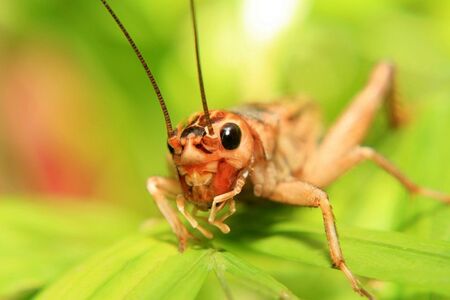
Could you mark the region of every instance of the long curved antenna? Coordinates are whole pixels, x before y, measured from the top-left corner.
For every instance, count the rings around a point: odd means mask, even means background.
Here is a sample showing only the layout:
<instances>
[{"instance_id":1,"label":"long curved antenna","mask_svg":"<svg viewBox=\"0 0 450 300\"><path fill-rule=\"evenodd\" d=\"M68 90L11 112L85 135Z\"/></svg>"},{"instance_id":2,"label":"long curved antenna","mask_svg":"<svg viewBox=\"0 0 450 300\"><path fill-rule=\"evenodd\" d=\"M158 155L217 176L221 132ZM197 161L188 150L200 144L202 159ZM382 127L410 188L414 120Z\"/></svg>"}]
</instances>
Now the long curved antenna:
<instances>
[{"instance_id":1,"label":"long curved antenna","mask_svg":"<svg viewBox=\"0 0 450 300\"><path fill-rule=\"evenodd\" d=\"M190 5L192 18L192 22L194 31L195 46L196 58L198 77L203 107L204 113L208 127L208 131L212 136L214 133L209 113L204 86L202 73L200 59L199 46L197 26L195 7L194 0L190 0Z\"/></svg>"},{"instance_id":2,"label":"long curved antenna","mask_svg":"<svg viewBox=\"0 0 450 300\"><path fill-rule=\"evenodd\" d=\"M159 88L154 77L140 51L124 26L112 9L109 5L106 0L100 0L103 4L115 21L128 41L140 62L144 69L149 79L158 99L161 108L164 116L167 132L168 136L170 137L174 135L174 133L171 122L169 114L163 98Z\"/></svg>"}]
</instances>

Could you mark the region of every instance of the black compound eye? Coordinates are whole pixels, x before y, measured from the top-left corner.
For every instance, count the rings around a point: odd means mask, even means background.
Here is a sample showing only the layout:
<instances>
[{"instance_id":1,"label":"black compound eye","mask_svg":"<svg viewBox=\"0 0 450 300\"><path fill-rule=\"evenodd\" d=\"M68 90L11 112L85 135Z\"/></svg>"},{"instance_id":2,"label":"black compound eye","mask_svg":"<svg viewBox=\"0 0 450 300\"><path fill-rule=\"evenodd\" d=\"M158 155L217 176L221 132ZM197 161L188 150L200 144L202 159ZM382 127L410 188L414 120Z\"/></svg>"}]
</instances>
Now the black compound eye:
<instances>
[{"instance_id":1,"label":"black compound eye","mask_svg":"<svg viewBox=\"0 0 450 300\"><path fill-rule=\"evenodd\" d=\"M204 136L206 133L205 129L203 127L195 126L191 126L184 129L181 135L181 138L187 137L188 135L192 133L196 136Z\"/></svg>"},{"instance_id":2,"label":"black compound eye","mask_svg":"<svg viewBox=\"0 0 450 300\"><path fill-rule=\"evenodd\" d=\"M239 126L234 123L226 123L222 128L220 132L221 141L224 148L228 150L232 150L237 148L239 146L241 139L241 134L242 136Z\"/></svg>"}]
</instances>

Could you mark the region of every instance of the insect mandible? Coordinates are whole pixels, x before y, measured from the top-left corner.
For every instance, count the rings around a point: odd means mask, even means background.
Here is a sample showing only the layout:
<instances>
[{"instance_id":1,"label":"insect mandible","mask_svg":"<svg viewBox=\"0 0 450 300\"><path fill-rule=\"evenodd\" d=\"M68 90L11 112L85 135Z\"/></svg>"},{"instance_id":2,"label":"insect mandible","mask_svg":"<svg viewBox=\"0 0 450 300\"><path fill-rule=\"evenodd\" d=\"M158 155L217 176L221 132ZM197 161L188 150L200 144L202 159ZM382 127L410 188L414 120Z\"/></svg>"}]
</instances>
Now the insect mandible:
<instances>
[{"instance_id":1,"label":"insect mandible","mask_svg":"<svg viewBox=\"0 0 450 300\"><path fill-rule=\"evenodd\" d=\"M191 235L168 200L174 199L179 213L185 217L189 224L207 238L213 238L213 234L197 221L198 210L209 212L207 223L218 228L224 233L231 231L225 220L236 212L235 199L247 182L251 184L255 195L277 202L293 205L321 208L325 230L333 265L342 271L356 292L372 300L372 295L364 289L347 265L342 254L331 205L326 192L322 190L354 166L365 160L370 160L395 178L411 193L429 197L450 204L450 196L418 185L407 177L394 165L375 150L361 144L380 106L384 103L388 106L390 124L397 127L401 120L395 90L395 68L388 62L376 64L366 85L320 140L319 122L313 104L302 102L284 102L249 104L230 110L208 110L200 62L199 47L194 0L190 0L190 8L192 16L198 77L203 107L203 112L193 114L186 124L173 128L162 95L151 71L133 40L106 0L101 0L127 39L144 68L156 94L163 112L168 136L168 147L179 178L152 177L148 179L147 187L156 204L178 238L180 251L184 250ZM228 209L218 218L218 212Z\"/></svg>"}]
</instances>

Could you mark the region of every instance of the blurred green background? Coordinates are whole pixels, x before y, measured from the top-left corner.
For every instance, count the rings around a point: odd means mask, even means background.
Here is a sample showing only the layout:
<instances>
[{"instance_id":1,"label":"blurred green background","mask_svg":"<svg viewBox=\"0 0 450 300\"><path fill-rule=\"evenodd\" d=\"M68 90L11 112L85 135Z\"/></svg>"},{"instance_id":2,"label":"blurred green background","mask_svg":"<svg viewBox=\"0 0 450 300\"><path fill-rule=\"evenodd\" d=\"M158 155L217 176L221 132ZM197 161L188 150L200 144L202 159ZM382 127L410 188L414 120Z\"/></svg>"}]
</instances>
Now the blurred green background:
<instances>
[{"instance_id":1,"label":"blurred green background","mask_svg":"<svg viewBox=\"0 0 450 300\"><path fill-rule=\"evenodd\" d=\"M165 156L166 152L164 124L156 99L136 58L116 26L98 1L83 2L39 1L2 1L0 9L0 76L1 122L0 191L4 193L59 194L109 200L148 210L151 206L144 187L145 179L151 175L166 174ZM373 64L381 59L390 59L398 65L400 90L409 107L427 106L438 96L449 92L450 66L450 3L443 1L334 1L304 1L285 0L278 3L248 1L198 1L202 56L208 97L211 108L226 108L250 100L269 100L284 95L307 94L322 104L326 122L330 123L340 110L363 85ZM111 3L136 40L155 74L175 123L182 121L190 114L201 109L195 67L192 30L190 25L188 1L125 1Z\"/></svg>"},{"instance_id":2,"label":"blurred green background","mask_svg":"<svg viewBox=\"0 0 450 300\"><path fill-rule=\"evenodd\" d=\"M166 134L161 112L147 78L129 46L99 1L3 0L0 4L0 194L38 198L56 201L108 202L137 215L137 219L159 215L144 187L148 176L166 175ZM373 65L381 59L389 59L397 65L399 92L410 115L410 125L396 132L389 131L382 113L367 140L420 183L450 192L450 172L448 130L450 126L450 1L389 0L341 1L309 0L258 1L254 0L199 0L197 4L202 62L210 109L226 108L248 101L269 101L285 95L309 95L322 106L324 124L330 124L357 91L362 88ZM137 0L110 2L134 38L147 60L161 88L174 123L182 121L201 108L194 58L193 38L188 1ZM433 201L412 201L396 182L368 163L352 171L329 189L339 224L382 230L406 231L427 238L450 240L449 211ZM301 216L321 224L318 214Z\"/></svg>"}]
</instances>

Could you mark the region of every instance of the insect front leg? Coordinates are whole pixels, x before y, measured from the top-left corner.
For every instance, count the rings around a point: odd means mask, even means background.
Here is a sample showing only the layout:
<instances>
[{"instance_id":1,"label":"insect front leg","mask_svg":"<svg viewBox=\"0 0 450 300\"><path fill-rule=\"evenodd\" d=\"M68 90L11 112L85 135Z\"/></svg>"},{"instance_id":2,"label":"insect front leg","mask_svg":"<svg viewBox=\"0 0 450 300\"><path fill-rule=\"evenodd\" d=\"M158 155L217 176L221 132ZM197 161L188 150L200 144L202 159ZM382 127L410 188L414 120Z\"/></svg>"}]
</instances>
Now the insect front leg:
<instances>
[{"instance_id":1,"label":"insect front leg","mask_svg":"<svg viewBox=\"0 0 450 300\"><path fill-rule=\"evenodd\" d=\"M188 239L192 237L178 217L176 213L169 203L167 198L174 198L181 193L180 187L178 181L174 179L155 176L156 177L150 177L147 182L147 188L149 192L153 197L157 206L170 225L173 231L176 235L179 241L179 249L182 253L186 248Z\"/></svg>"},{"instance_id":2,"label":"insect front leg","mask_svg":"<svg viewBox=\"0 0 450 300\"><path fill-rule=\"evenodd\" d=\"M198 221L195 218L195 214L190 214L185 208L185 201L186 203L184 196L181 194L179 194L176 199L177 207L180 212L188 221L193 228L196 229L202 233L206 238L211 239L213 238L213 234L199 225ZM196 209L194 208L195 209L195 213L196 213Z\"/></svg>"},{"instance_id":3,"label":"insect front leg","mask_svg":"<svg viewBox=\"0 0 450 300\"><path fill-rule=\"evenodd\" d=\"M320 208L322 212L323 220L331 257L334 266L342 271L350 282L352 287L357 293L370 299L374 299L372 295L362 287L345 262L340 245L335 223L335 221L330 202L326 193L318 188L302 181L293 180L286 182L282 182L278 184L268 198L274 201L293 205L315 207Z\"/></svg>"}]
</instances>

